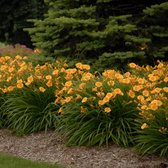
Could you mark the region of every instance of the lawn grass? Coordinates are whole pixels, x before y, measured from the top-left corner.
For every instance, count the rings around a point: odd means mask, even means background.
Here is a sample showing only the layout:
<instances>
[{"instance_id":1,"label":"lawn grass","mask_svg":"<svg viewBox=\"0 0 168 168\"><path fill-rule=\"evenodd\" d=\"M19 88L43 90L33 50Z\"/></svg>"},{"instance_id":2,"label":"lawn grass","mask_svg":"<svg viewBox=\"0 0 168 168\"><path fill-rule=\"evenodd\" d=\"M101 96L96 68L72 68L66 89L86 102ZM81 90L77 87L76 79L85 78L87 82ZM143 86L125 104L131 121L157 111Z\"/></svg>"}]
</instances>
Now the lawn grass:
<instances>
[{"instance_id":1,"label":"lawn grass","mask_svg":"<svg viewBox=\"0 0 168 168\"><path fill-rule=\"evenodd\" d=\"M19 157L12 156L5 154L0 154L0 168L65 168L65 167L58 165L54 164L56 165L47 164L47 163L36 162L24 159L18 158Z\"/></svg>"}]
</instances>

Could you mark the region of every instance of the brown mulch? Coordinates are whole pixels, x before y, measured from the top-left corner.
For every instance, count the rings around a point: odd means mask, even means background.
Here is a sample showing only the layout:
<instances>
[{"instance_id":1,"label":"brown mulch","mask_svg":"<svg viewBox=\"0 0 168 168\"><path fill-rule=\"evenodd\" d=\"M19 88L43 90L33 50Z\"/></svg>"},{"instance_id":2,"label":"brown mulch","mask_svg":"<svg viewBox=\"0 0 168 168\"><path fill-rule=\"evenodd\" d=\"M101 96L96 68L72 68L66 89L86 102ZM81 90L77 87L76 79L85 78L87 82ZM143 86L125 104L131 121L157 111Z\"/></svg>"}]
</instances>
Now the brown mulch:
<instances>
[{"instance_id":1,"label":"brown mulch","mask_svg":"<svg viewBox=\"0 0 168 168\"><path fill-rule=\"evenodd\" d=\"M0 153L7 153L22 157L28 159L48 162L51 163L57 163L65 165L68 167L83 168L168 168L168 158L160 158L154 155L148 156L141 156L136 153L132 148L123 148L113 144L108 146L109 147L104 146L98 147L100 146L90 147L67 147L63 139L54 132L52 131L45 133L44 132L34 133L30 135L20 137L13 134L8 130L4 129L0 129Z\"/></svg>"}]
</instances>

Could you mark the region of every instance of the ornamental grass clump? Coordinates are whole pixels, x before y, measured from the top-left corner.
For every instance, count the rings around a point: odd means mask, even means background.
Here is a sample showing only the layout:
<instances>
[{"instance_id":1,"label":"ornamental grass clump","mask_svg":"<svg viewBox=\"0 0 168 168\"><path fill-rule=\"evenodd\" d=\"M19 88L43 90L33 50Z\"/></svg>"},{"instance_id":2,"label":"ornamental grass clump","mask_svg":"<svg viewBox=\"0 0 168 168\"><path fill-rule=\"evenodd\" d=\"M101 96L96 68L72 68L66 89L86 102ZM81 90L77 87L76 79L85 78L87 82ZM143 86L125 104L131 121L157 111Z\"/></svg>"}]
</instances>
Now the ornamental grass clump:
<instances>
[{"instance_id":1,"label":"ornamental grass clump","mask_svg":"<svg viewBox=\"0 0 168 168\"><path fill-rule=\"evenodd\" d=\"M27 57L22 57L18 55L14 58L8 57L8 56L0 58L0 65L1 63L0 70L1 80L0 87L1 95L6 95L5 100L1 106L1 116L5 122L5 126L10 128L19 134L25 134L41 130L47 130L54 127L57 123L58 115L57 111L60 105L54 103L55 99L55 91L58 86L59 88L58 82L59 80L61 84L61 82L59 73L64 66L62 62L57 62L53 65L47 63L43 65L38 65L34 67L31 62L26 62Z\"/></svg>"},{"instance_id":2,"label":"ornamental grass clump","mask_svg":"<svg viewBox=\"0 0 168 168\"><path fill-rule=\"evenodd\" d=\"M159 64L154 67L147 66L145 67L138 68L140 73L143 80L144 85L143 89L138 90L139 94L136 98L136 100L138 103L138 108L140 111L138 120L139 127L137 131L136 144L136 149L142 154L149 154L156 153L160 155L161 156L167 156L168 154L168 130L167 132L168 126L168 64L166 63L159 62ZM139 66L135 65L131 68L136 68Z\"/></svg>"},{"instance_id":3,"label":"ornamental grass clump","mask_svg":"<svg viewBox=\"0 0 168 168\"><path fill-rule=\"evenodd\" d=\"M55 98L54 91L51 89L46 89L46 91L36 91L32 90L29 88L23 88L23 89L15 91L7 96L7 100L5 102L2 107L3 111L3 115L5 116L5 126L9 128L19 135L26 134L43 130L47 131L49 129L54 128L56 121L57 123L58 117L58 112L57 114L58 107L53 103Z\"/></svg>"},{"instance_id":4,"label":"ornamental grass clump","mask_svg":"<svg viewBox=\"0 0 168 168\"><path fill-rule=\"evenodd\" d=\"M138 133L136 139L136 144L137 142L136 149L142 154L150 154L155 153L160 155L161 156L168 156L168 87L165 94L164 88L160 93L156 93L154 97L152 96L151 100L145 105L140 105L141 110L140 114L141 118L137 121L139 121L139 128L137 131Z\"/></svg>"},{"instance_id":5,"label":"ornamental grass clump","mask_svg":"<svg viewBox=\"0 0 168 168\"><path fill-rule=\"evenodd\" d=\"M128 146L133 144L133 134L135 130L135 119L137 118L138 112L137 105L133 98L129 95L129 91L132 87L131 82L132 78L129 72L123 75L113 70L106 70L101 77L96 77L95 75L88 72L82 74L81 78L77 81L66 81L65 86L62 91L61 89L61 94L58 94L56 101L61 103L61 108L58 110L61 115L59 128L64 134L67 138L67 145L93 145L98 144L100 145L104 143L108 144L111 141L124 146ZM82 71L82 66L77 65L77 69Z\"/></svg>"}]
</instances>

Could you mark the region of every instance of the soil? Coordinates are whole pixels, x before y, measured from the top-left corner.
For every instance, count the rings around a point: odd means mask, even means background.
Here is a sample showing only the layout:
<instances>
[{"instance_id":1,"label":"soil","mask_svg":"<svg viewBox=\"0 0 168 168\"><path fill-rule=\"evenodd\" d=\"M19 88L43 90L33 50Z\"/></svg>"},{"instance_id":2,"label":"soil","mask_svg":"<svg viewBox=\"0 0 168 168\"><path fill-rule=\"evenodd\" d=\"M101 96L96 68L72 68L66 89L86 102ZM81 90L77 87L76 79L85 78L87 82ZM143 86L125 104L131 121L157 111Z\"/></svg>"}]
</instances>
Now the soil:
<instances>
[{"instance_id":1,"label":"soil","mask_svg":"<svg viewBox=\"0 0 168 168\"><path fill-rule=\"evenodd\" d=\"M161 158L155 155L145 156L141 156L136 153L132 148L125 148L112 144L108 146L80 147L67 147L63 139L56 132L50 131L46 133L44 132L34 133L30 135L20 137L13 134L8 130L4 129L0 129L0 153L6 153L28 159L40 161L44 161L52 164L57 163L64 165L67 167L80 168L168 168L168 158Z\"/></svg>"}]
</instances>

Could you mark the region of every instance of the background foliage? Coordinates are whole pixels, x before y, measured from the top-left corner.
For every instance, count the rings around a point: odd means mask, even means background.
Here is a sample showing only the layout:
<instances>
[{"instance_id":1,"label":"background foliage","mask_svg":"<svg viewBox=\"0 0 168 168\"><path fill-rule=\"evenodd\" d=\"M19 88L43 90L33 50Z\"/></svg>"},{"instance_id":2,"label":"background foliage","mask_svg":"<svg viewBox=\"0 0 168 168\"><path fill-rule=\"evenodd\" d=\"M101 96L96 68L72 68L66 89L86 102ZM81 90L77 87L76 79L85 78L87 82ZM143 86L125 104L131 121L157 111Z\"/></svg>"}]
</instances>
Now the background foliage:
<instances>
[{"instance_id":1,"label":"background foliage","mask_svg":"<svg viewBox=\"0 0 168 168\"><path fill-rule=\"evenodd\" d=\"M43 1L44 0L21 0L23 1L17 0L11 0L13 1L7 0L1 0L0 3L0 24L1 22L0 29L0 40L1 42L16 43L26 44L28 47L32 46L30 39L30 37L27 32L23 31L23 28L30 27L32 27L32 24L29 22L27 22L27 19L34 18L42 18L43 16L43 14L46 9L46 7Z\"/></svg>"},{"instance_id":2,"label":"background foliage","mask_svg":"<svg viewBox=\"0 0 168 168\"><path fill-rule=\"evenodd\" d=\"M141 63L153 63L155 59L162 58L166 59L167 53L167 41L168 34L167 25L168 23L166 18L168 11L168 4L165 0L149 1L148 2L140 0L135 2L133 1L114 1L110 0L106 1L102 0L86 1L82 1L74 0L73 2L68 0L47 0L45 1L49 8L48 12L45 15L45 19L34 20L34 27L26 30L28 30L36 47L44 49L47 55L55 57L64 56L73 59L84 60L91 60L94 62L94 67L98 67L103 69L113 66L123 67L123 65L130 61L135 61Z\"/></svg>"}]
</instances>

